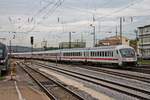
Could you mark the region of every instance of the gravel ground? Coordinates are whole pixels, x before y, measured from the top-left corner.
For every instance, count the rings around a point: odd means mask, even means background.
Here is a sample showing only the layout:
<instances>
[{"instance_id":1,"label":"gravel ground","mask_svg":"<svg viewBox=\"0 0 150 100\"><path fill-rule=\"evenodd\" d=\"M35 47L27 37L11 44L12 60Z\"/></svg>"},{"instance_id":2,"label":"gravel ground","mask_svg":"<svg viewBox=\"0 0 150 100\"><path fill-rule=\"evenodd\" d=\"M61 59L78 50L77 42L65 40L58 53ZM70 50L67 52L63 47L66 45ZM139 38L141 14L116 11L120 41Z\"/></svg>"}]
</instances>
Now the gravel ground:
<instances>
[{"instance_id":1,"label":"gravel ground","mask_svg":"<svg viewBox=\"0 0 150 100\"><path fill-rule=\"evenodd\" d=\"M141 89L145 90L150 91L150 84L149 84L145 82L143 82L136 80L126 78L113 75L111 75L99 72L93 71L86 69L85 69L78 67L67 66L69 67L65 66L63 66L66 70L67 69L77 72L78 72L89 75L91 75L98 78L108 80L115 82L117 82L125 85L129 84L127 85L130 86ZM62 66L60 66L58 67L62 68Z\"/></svg>"},{"instance_id":2,"label":"gravel ground","mask_svg":"<svg viewBox=\"0 0 150 100\"><path fill-rule=\"evenodd\" d=\"M49 71L51 72L47 72L50 74L59 79L60 81L65 82L66 82L65 84L69 83L68 84L73 86L76 87L75 84L71 82L75 81L77 84L80 84L87 88L91 89L91 91L86 89L83 89L83 87L77 87L79 89L84 91L90 95L100 100L108 100L108 99L104 99L103 95L104 96L108 96L109 97L109 100L114 100L112 99L121 100L139 100L133 97L131 97L127 95L117 92L101 86L90 83L76 78L66 75L58 73L59 72L52 71L48 69L40 68L40 70L42 70L45 72ZM65 80L64 81L62 77L61 79L60 76L62 76L66 78L72 80L68 82ZM59 77L58 77L55 76L59 75ZM80 85L76 85L78 86Z\"/></svg>"},{"instance_id":3,"label":"gravel ground","mask_svg":"<svg viewBox=\"0 0 150 100\"><path fill-rule=\"evenodd\" d=\"M150 84L143 82L135 80L124 78L117 76L118 77L111 75L111 76L108 74L100 73L94 72L96 71L91 71L77 67L73 66L73 67L70 65L64 65L63 67L74 71L78 72L92 75L97 77L100 78L113 81L116 82L116 81L120 83L122 83L126 85L127 83L129 86L136 87L142 89L144 89L148 91L150 91ZM121 99L122 100L134 100L137 98L133 98L124 94L119 93L115 91L113 91L103 87L91 84L83 81L84 85L85 85L92 88L93 89L102 93L109 95L109 96L119 100ZM128 74L127 73L135 75L140 75L149 77L148 76L150 75L141 73L127 71L119 70L118 71ZM52 63L44 62L46 64L50 64ZM61 67L63 66L59 64L57 65ZM81 82L81 80L75 79L73 80L77 80ZM65 75L67 77L72 78L72 77ZM64 67L65 66L70 66L68 67ZM113 70L116 71L118 70ZM54 63L53 65L55 65Z\"/></svg>"}]
</instances>

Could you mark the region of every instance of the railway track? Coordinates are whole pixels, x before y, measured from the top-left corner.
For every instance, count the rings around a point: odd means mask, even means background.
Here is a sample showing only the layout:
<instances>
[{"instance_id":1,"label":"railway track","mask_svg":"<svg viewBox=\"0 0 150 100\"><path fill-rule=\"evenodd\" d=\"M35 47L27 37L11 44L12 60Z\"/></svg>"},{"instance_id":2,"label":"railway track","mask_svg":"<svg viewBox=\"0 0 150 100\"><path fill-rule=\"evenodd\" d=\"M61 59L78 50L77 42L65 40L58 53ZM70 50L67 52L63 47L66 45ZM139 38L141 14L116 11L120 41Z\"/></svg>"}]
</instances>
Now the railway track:
<instances>
[{"instance_id":1,"label":"railway track","mask_svg":"<svg viewBox=\"0 0 150 100\"><path fill-rule=\"evenodd\" d=\"M150 78L148 77L141 76L137 75L133 75L128 73L124 73L117 71L112 70L110 69L102 68L91 66L81 66L81 68L86 68L84 69L92 70L98 72L109 74L122 77L128 78L141 81L144 82L150 83Z\"/></svg>"},{"instance_id":2,"label":"railway track","mask_svg":"<svg viewBox=\"0 0 150 100\"><path fill-rule=\"evenodd\" d=\"M73 77L83 80L88 82L93 83L97 85L100 85L107 88L123 93L127 95L129 95L133 97L135 97L139 99L148 100L150 99L150 91L148 91L145 89L138 88L132 87L127 84L125 85L126 84L121 84L119 83L106 80L99 78L89 75L78 72L76 72L64 69L65 68L59 68L55 66L45 65L38 63L36 63L36 65L41 66L45 68L47 68L61 73L66 74Z\"/></svg>"},{"instance_id":3,"label":"railway track","mask_svg":"<svg viewBox=\"0 0 150 100\"><path fill-rule=\"evenodd\" d=\"M150 67L145 67L139 66L141 67L126 67L132 71L139 72L143 73L150 74Z\"/></svg>"},{"instance_id":4,"label":"railway track","mask_svg":"<svg viewBox=\"0 0 150 100\"><path fill-rule=\"evenodd\" d=\"M27 72L28 75L39 85L51 100L84 100L84 98L80 96L71 90L66 87L60 83L56 81L53 80L41 72L23 63L21 64L17 64L22 68L23 68L24 71Z\"/></svg>"},{"instance_id":5,"label":"railway track","mask_svg":"<svg viewBox=\"0 0 150 100\"><path fill-rule=\"evenodd\" d=\"M94 71L102 73L104 73L108 74L122 77L136 80L144 82L150 83L150 77L141 76L139 75L135 75L127 73L123 73L119 71L116 71L115 69L115 72L113 68L113 70L110 68L103 68L92 66L87 66L84 65L80 66L80 68L82 68ZM79 66L80 65L75 65L75 67L79 67ZM131 67L129 68L134 68L132 67ZM149 69L150 71L150 66ZM37 63L39 63L38 61ZM146 69L148 69L147 67Z\"/></svg>"}]
</instances>

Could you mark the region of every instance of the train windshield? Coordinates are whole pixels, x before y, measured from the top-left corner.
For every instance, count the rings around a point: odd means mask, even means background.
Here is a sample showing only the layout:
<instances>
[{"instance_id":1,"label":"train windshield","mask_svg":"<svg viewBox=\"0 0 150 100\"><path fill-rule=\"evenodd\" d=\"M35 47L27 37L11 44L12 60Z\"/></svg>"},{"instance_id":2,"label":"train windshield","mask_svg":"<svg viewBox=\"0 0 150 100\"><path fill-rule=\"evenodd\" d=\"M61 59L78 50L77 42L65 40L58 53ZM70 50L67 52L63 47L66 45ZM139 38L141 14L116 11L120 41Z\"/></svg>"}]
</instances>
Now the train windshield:
<instances>
[{"instance_id":1,"label":"train windshield","mask_svg":"<svg viewBox=\"0 0 150 100\"><path fill-rule=\"evenodd\" d=\"M0 58L3 57L3 49L0 48Z\"/></svg>"},{"instance_id":2,"label":"train windshield","mask_svg":"<svg viewBox=\"0 0 150 100\"><path fill-rule=\"evenodd\" d=\"M135 56L135 53L133 49L127 48L125 49L120 49L121 56L124 57L131 57Z\"/></svg>"}]
</instances>

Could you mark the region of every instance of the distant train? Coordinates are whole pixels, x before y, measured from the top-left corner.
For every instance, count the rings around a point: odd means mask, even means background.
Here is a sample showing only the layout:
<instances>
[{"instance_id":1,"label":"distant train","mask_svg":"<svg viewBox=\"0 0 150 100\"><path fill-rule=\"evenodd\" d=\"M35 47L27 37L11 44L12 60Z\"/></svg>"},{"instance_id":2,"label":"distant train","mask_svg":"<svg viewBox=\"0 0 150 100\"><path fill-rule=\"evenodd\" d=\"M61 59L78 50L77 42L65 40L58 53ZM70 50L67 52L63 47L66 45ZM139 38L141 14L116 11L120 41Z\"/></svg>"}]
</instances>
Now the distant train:
<instances>
[{"instance_id":1,"label":"distant train","mask_svg":"<svg viewBox=\"0 0 150 100\"><path fill-rule=\"evenodd\" d=\"M6 45L2 43L0 43L0 75L2 71L7 71L9 67L9 60L8 53L8 49Z\"/></svg>"},{"instance_id":2,"label":"distant train","mask_svg":"<svg viewBox=\"0 0 150 100\"><path fill-rule=\"evenodd\" d=\"M103 64L111 64L120 66L129 65L136 65L137 63L137 56L135 51L132 47L124 45L119 45L117 46L106 46L90 48L80 48L66 49L54 50L48 51L36 52L30 53L32 52L20 53L15 53L14 52L13 57L19 58L23 58L30 59L30 58L35 59L45 60L58 61L77 62L87 62Z\"/></svg>"}]
</instances>

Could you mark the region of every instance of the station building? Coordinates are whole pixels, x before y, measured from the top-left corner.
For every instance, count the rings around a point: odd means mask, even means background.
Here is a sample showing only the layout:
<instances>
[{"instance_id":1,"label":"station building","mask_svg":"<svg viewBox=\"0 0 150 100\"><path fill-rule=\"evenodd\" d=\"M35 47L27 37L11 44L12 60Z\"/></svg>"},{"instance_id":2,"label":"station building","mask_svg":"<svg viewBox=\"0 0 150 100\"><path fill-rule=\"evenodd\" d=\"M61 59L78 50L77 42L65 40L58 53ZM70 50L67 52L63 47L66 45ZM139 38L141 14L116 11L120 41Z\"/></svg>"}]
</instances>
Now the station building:
<instances>
[{"instance_id":1,"label":"station building","mask_svg":"<svg viewBox=\"0 0 150 100\"><path fill-rule=\"evenodd\" d=\"M106 38L102 40L100 40L98 41L97 46L106 46L119 45L121 44L121 40L120 36L113 36L111 37ZM129 39L123 36L122 39L122 44L125 45L129 45Z\"/></svg>"},{"instance_id":2,"label":"station building","mask_svg":"<svg viewBox=\"0 0 150 100\"><path fill-rule=\"evenodd\" d=\"M145 25L147 26L138 27L138 34L139 32L138 37L139 37L138 48L139 52L138 50L139 54L141 54L143 58L147 58L150 59L150 25Z\"/></svg>"}]
</instances>

